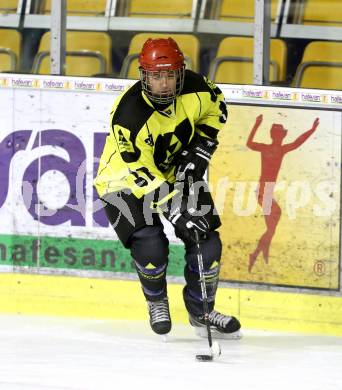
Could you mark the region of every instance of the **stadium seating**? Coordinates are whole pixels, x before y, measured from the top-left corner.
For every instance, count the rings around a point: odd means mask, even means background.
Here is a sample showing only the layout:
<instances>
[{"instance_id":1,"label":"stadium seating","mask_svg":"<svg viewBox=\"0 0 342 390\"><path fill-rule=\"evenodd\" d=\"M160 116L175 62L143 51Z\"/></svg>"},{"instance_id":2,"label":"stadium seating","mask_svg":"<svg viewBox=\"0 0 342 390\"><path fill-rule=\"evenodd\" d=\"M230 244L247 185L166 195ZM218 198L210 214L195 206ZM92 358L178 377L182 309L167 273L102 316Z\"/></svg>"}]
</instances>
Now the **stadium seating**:
<instances>
[{"instance_id":1,"label":"stadium seating","mask_svg":"<svg viewBox=\"0 0 342 390\"><path fill-rule=\"evenodd\" d=\"M307 0L303 5L304 9L303 11L302 24L307 25L334 26L342 27L342 0Z\"/></svg>"},{"instance_id":2,"label":"stadium seating","mask_svg":"<svg viewBox=\"0 0 342 390\"><path fill-rule=\"evenodd\" d=\"M123 62L120 74L120 77L124 78L139 79L138 62L138 56L145 41L149 38L156 38L158 37L167 38L171 36L170 34L146 33L135 34L130 43L128 53ZM173 34L171 38L175 39L182 50L185 56L186 68L198 71L199 65L199 42L198 38L190 34Z\"/></svg>"},{"instance_id":3,"label":"stadium seating","mask_svg":"<svg viewBox=\"0 0 342 390\"><path fill-rule=\"evenodd\" d=\"M213 15L215 19L223 20L227 21L236 22L253 22L254 18L254 6L255 0L221 0L216 2L216 10L213 11ZM271 17L274 22L277 12L278 0L272 0L271 5Z\"/></svg>"},{"instance_id":4,"label":"stadium seating","mask_svg":"<svg viewBox=\"0 0 342 390\"><path fill-rule=\"evenodd\" d=\"M18 64L20 59L22 38L20 33L16 30L10 29L0 29L0 72L7 72L5 71L12 72L18 70Z\"/></svg>"},{"instance_id":5,"label":"stadium seating","mask_svg":"<svg viewBox=\"0 0 342 390\"><path fill-rule=\"evenodd\" d=\"M121 65L120 77L136 79L139 77L138 68L138 55L145 40L150 36L174 36L185 54L187 68L207 74L208 65L210 65L208 76L217 82L238 83L253 83L253 37L239 38L233 35L252 34L252 29L243 24L228 23L217 23L220 21L253 23L255 0L201 0L204 18L213 20L207 22L201 20L197 26L199 35L195 33L188 33L188 27L183 28L183 33L144 33L150 29L159 30L161 21L151 20L151 27L145 18L172 18L174 21L184 19L180 25L190 26L196 10L197 0L176 0L172 1L150 0L66 0L67 14L71 16L87 16L95 18L68 18L68 28L83 30L78 33L74 31L67 31L67 46L66 69L67 75L117 77ZM291 86L341 89L340 76L342 59L336 54L340 49L337 36L342 28L342 0L270 0L272 22L282 21L283 25L272 29L272 35L283 39L271 39L270 79L273 84L289 85L288 80L293 79ZM0 0L0 72L10 71L27 72L31 70L36 73L45 74L50 73L50 34L43 35L32 69L32 61L40 35L50 27L50 18L31 14L50 15L53 0L26 0L26 15L16 14L18 6L24 2L18 0ZM314 51L308 58L307 49L300 61L304 44L316 39L306 48L312 50L324 40L335 39L329 47L325 44ZM92 22L98 16L115 15L129 17L117 19L118 23L116 28L116 19L106 20L98 17L92 28ZM226 40L222 40L215 59L208 64L206 59L211 58L221 36L227 36ZM94 30L110 28L108 34L87 32L88 26ZM128 46L131 33L127 26L132 27L135 32L145 31L134 36ZM9 31L16 29L22 31L22 37L17 31L9 38ZM114 75L111 58L113 49L115 74ZM128 53L121 66L122 56L127 49ZM284 19L279 17L280 10L285 12ZM289 46L289 57L287 57L286 41ZM114 47L111 47L111 37L113 37ZM144 18L130 21L129 18ZM170 21L165 21L165 29ZM297 67L295 77L292 75Z\"/></svg>"},{"instance_id":6,"label":"stadium seating","mask_svg":"<svg viewBox=\"0 0 342 390\"><path fill-rule=\"evenodd\" d=\"M297 69L293 84L295 87L312 88L333 89L342 90L342 42L313 41L306 46L301 62Z\"/></svg>"},{"instance_id":7,"label":"stadium seating","mask_svg":"<svg viewBox=\"0 0 342 390\"><path fill-rule=\"evenodd\" d=\"M170 1L150 0L149 1L143 0L126 0L125 3L125 8L123 11L124 15L134 17L143 17L166 18L190 18L192 11L192 0L174 0Z\"/></svg>"},{"instance_id":8,"label":"stadium seating","mask_svg":"<svg viewBox=\"0 0 342 390\"><path fill-rule=\"evenodd\" d=\"M105 14L106 4L106 0L69 0L66 2L67 6L67 14L77 16L102 16ZM47 14L51 14L51 6L52 0L46 0L41 2L40 13Z\"/></svg>"},{"instance_id":9,"label":"stadium seating","mask_svg":"<svg viewBox=\"0 0 342 390\"><path fill-rule=\"evenodd\" d=\"M18 0L1 0L0 3L0 14L3 14L16 13L17 9Z\"/></svg>"},{"instance_id":10,"label":"stadium seating","mask_svg":"<svg viewBox=\"0 0 342 390\"><path fill-rule=\"evenodd\" d=\"M216 58L211 62L209 72L209 77L214 81L222 83L247 84L253 84L253 38L245 37L226 37L220 42L217 53ZM271 39L270 46L270 81L284 81L286 77L286 71L287 49L285 42L279 39Z\"/></svg>"},{"instance_id":11,"label":"stadium seating","mask_svg":"<svg viewBox=\"0 0 342 390\"><path fill-rule=\"evenodd\" d=\"M66 75L75 76L89 76L100 73L110 73L112 69L111 54L112 43L110 37L107 33L101 32L67 31L66 38L66 67L65 71ZM46 32L42 37L40 42L38 51L35 57L32 72L42 74L50 74L50 32Z\"/></svg>"}]
</instances>

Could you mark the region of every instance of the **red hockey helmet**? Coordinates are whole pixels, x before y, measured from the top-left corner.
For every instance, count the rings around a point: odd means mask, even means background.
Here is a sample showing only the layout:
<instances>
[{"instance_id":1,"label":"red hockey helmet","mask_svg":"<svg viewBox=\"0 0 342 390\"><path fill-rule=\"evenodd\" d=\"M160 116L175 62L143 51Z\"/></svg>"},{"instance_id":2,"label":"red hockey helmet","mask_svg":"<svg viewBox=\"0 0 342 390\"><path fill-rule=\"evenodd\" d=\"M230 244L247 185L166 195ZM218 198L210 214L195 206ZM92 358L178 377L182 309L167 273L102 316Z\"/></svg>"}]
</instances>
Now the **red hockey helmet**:
<instances>
[{"instance_id":1,"label":"red hockey helmet","mask_svg":"<svg viewBox=\"0 0 342 390\"><path fill-rule=\"evenodd\" d=\"M184 82L184 71L185 67L184 60L184 56L177 44L171 37L166 39L162 38L153 39L149 38L144 44L141 52L139 56L140 69L140 77L143 89L148 98L154 102L162 104L171 103L181 92ZM162 74L171 79L173 76L176 82L175 87L172 91L160 92L152 91L153 88L151 84L152 78L160 78Z\"/></svg>"}]
</instances>

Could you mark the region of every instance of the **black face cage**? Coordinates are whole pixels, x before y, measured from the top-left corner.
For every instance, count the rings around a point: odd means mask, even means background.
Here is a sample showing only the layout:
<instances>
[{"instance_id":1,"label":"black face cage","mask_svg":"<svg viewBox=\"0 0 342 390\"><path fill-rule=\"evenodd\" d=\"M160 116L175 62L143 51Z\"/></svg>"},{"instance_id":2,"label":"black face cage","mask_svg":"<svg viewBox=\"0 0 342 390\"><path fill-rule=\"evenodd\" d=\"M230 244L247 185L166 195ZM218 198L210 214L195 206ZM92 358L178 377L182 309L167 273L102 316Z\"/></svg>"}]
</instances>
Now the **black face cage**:
<instances>
[{"instance_id":1,"label":"black face cage","mask_svg":"<svg viewBox=\"0 0 342 390\"><path fill-rule=\"evenodd\" d=\"M143 90L147 97L153 102L160 104L170 104L178 96L179 96L183 88L184 83L185 69L185 64L182 67L176 70L167 71L169 75L169 78L171 73L176 79L176 86L173 91L157 93L152 93L151 82L152 78L157 78L157 79L161 77L161 73L166 71L153 71L146 70L141 67L139 68L140 74L140 78Z\"/></svg>"}]
</instances>

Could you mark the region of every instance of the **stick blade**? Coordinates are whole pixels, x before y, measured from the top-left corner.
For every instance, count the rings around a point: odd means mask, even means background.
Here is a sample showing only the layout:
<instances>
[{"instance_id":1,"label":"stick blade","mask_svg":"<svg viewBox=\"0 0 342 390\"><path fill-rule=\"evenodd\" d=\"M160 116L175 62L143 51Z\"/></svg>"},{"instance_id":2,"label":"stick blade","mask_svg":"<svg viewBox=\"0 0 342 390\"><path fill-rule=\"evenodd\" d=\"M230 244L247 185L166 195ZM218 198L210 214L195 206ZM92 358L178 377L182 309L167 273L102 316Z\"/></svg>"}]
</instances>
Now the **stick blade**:
<instances>
[{"instance_id":1,"label":"stick blade","mask_svg":"<svg viewBox=\"0 0 342 390\"><path fill-rule=\"evenodd\" d=\"M205 362L212 361L213 359L213 355L205 354L197 354L196 356L196 360L198 361Z\"/></svg>"}]
</instances>

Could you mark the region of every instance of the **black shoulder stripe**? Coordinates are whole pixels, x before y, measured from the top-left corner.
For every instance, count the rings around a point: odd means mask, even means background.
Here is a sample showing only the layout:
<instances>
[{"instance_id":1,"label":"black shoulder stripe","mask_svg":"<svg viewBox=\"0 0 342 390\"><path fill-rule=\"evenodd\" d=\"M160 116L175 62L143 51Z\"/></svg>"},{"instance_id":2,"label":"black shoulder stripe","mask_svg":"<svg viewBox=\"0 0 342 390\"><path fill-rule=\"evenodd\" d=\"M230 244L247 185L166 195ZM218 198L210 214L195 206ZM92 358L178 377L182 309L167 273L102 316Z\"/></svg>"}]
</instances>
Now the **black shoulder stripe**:
<instances>
[{"instance_id":1,"label":"black shoulder stripe","mask_svg":"<svg viewBox=\"0 0 342 390\"><path fill-rule=\"evenodd\" d=\"M140 81L139 81L131 87L124 95L118 105L112 119L112 128L116 125L124 128L130 131L129 140L134 150L135 151L121 151L121 156L125 162L129 163L137 161L139 159L141 152L136 146L136 138L141 128L142 128L154 111L155 110L146 103L142 95L142 90ZM118 145L125 140L122 139L117 141Z\"/></svg>"},{"instance_id":2,"label":"black shoulder stripe","mask_svg":"<svg viewBox=\"0 0 342 390\"><path fill-rule=\"evenodd\" d=\"M182 95L191 93L204 92L210 92L210 88L206 82L203 76L190 70L186 70L185 73L184 85L181 93Z\"/></svg>"},{"instance_id":3,"label":"black shoulder stripe","mask_svg":"<svg viewBox=\"0 0 342 390\"><path fill-rule=\"evenodd\" d=\"M122 98L113 116L112 121L112 126L119 125L129 130L134 133L137 133L143 126L152 114L154 109L147 104L144 99L141 92L142 90L140 81L139 81L131 87Z\"/></svg>"},{"instance_id":4,"label":"black shoulder stripe","mask_svg":"<svg viewBox=\"0 0 342 390\"><path fill-rule=\"evenodd\" d=\"M211 101L216 102L218 95L222 93L220 89L211 81L206 79L199 74L189 70L186 70L185 73L184 87L181 93L182 95L186 94L202 92L206 92L210 93Z\"/></svg>"}]
</instances>

